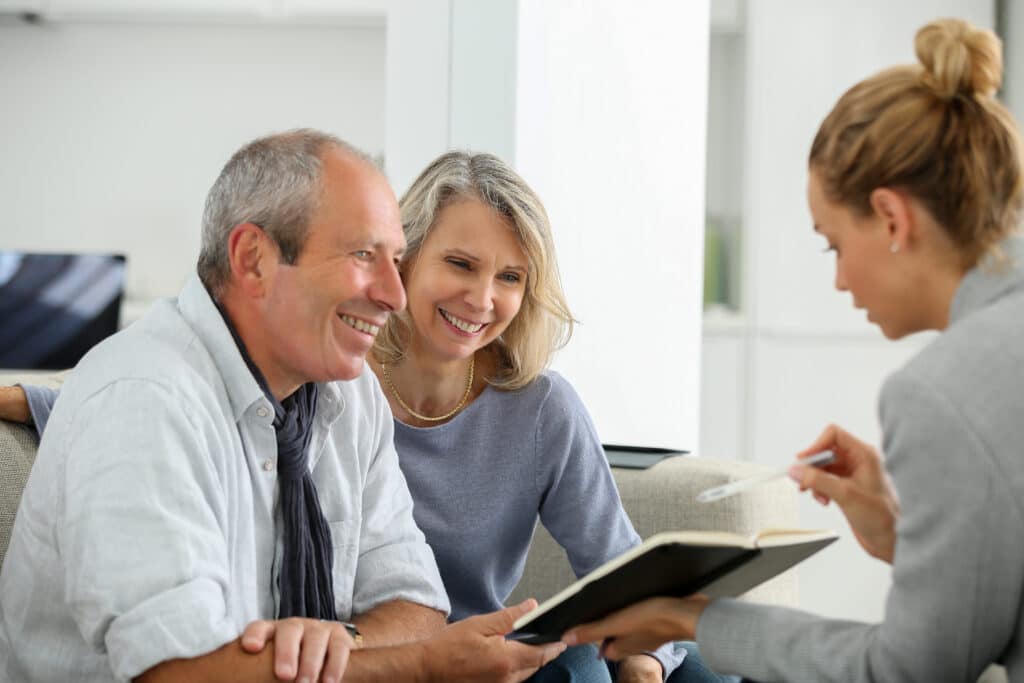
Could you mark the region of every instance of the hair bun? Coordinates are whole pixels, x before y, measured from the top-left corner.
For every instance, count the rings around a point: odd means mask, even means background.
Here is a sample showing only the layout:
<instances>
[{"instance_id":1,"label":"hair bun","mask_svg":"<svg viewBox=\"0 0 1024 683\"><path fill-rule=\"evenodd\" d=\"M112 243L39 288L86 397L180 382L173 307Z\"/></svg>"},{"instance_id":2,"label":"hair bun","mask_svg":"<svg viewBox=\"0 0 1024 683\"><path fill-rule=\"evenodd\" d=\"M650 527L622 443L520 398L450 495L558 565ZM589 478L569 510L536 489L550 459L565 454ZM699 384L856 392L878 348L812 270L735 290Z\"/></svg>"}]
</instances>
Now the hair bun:
<instances>
[{"instance_id":1,"label":"hair bun","mask_svg":"<svg viewBox=\"0 0 1024 683\"><path fill-rule=\"evenodd\" d=\"M930 23L919 30L915 39L915 49L917 57L923 67L922 81L938 95L949 100L959 94L969 95L992 96L999 88L1002 78L1002 43L992 31L978 29L962 19L940 19Z\"/></svg>"}]
</instances>

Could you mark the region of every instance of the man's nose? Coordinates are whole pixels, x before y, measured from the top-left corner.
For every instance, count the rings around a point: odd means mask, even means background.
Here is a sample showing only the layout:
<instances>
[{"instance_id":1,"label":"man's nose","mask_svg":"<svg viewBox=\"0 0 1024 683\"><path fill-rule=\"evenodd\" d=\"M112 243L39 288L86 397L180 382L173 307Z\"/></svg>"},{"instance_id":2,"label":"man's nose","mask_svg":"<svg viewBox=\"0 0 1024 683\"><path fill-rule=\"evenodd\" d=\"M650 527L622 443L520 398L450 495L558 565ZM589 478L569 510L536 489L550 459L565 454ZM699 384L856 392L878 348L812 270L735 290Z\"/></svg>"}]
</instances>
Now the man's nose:
<instances>
[{"instance_id":1,"label":"man's nose","mask_svg":"<svg viewBox=\"0 0 1024 683\"><path fill-rule=\"evenodd\" d=\"M371 299L382 308L391 312L398 312L405 308L406 302L406 296L397 265L389 260L384 262L378 272L370 292Z\"/></svg>"}]
</instances>

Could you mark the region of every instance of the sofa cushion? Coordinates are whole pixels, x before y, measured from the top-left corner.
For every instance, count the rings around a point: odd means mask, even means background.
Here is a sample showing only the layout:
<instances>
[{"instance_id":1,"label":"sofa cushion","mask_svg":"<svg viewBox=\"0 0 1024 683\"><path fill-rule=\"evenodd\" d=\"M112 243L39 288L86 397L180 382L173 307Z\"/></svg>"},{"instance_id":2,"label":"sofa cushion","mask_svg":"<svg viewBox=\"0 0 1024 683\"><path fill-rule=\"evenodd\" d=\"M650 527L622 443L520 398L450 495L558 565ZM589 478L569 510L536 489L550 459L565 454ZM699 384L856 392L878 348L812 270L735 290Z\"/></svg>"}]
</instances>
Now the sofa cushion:
<instances>
[{"instance_id":1,"label":"sofa cushion","mask_svg":"<svg viewBox=\"0 0 1024 683\"><path fill-rule=\"evenodd\" d=\"M1 566L8 546L17 508L32 465L35 459L38 439L33 428L0 420L0 564Z\"/></svg>"}]
</instances>

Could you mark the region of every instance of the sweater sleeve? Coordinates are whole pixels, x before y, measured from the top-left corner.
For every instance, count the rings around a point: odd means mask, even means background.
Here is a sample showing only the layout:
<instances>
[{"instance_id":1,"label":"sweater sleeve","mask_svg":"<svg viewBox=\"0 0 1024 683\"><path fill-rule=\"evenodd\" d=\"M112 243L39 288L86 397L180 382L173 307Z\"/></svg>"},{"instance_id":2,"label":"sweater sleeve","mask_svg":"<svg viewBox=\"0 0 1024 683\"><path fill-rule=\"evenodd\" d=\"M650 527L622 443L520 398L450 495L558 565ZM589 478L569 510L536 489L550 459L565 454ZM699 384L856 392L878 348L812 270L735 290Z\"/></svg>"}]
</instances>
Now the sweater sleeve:
<instances>
[{"instance_id":1,"label":"sweater sleeve","mask_svg":"<svg viewBox=\"0 0 1024 683\"><path fill-rule=\"evenodd\" d=\"M536 460L538 464L538 485L541 489L540 519L552 536L565 550L575 574L580 577L639 543L640 539L624 509L597 432L579 396L565 379L550 372L551 389L541 407L536 439ZM680 665L685 657L685 649L668 642L650 655L662 663L665 678Z\"/></svg>"},{"instance_id":2,"label":"sweater sleeve","mask_svg":"<svg viewBox=\"0 0 1024 683\"><path fill-rule=\"evenodd\" d=\"M37 433L41 437L59 394L58 390L42 386L18 384L25 392L34 427Z\"/></svg>"},{"instance_id":3,"label":"sweater sleeve","mask_svg":"<svg viewBox=\"0 0 1024 683\"><path fill-rule=\"evenodd\" d=\"M904 371L891 377L882 390L881 414L888 468L902 500L891 586L882 623L870 624L824 619L787 609L746 604L730 600L715 601L705 611L698 625L698 639L703 655L712 668L758 680L879 682L975 680L986 666L997 659L1014 629L1024 587L1024 576L1014 541L1024 523L1016 513L1011 490L1002 477L984 440L945 395Z\"/></svg>"}]
</instances>

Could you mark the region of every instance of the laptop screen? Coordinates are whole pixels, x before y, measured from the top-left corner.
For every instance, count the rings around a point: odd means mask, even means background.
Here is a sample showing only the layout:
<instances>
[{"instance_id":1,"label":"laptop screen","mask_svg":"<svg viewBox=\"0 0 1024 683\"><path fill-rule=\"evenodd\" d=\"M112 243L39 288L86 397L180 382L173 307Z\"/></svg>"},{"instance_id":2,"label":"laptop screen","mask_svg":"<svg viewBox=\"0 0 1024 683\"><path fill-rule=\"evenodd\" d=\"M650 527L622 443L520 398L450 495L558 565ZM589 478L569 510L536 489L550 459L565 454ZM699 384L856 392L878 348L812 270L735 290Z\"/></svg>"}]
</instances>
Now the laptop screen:
<instances>
[{"instance_id":1,"label":"laptop screen","mask_svg":"<svg viewBox=\"0 0 1024 683\"><path fill-rule=\"evenodd\" d=\"M125 275L125 256L113 254L46 254L0 251L0 369L63 369L73 367L92 346L118 330Z\"/></svg>"}]
</instances>

